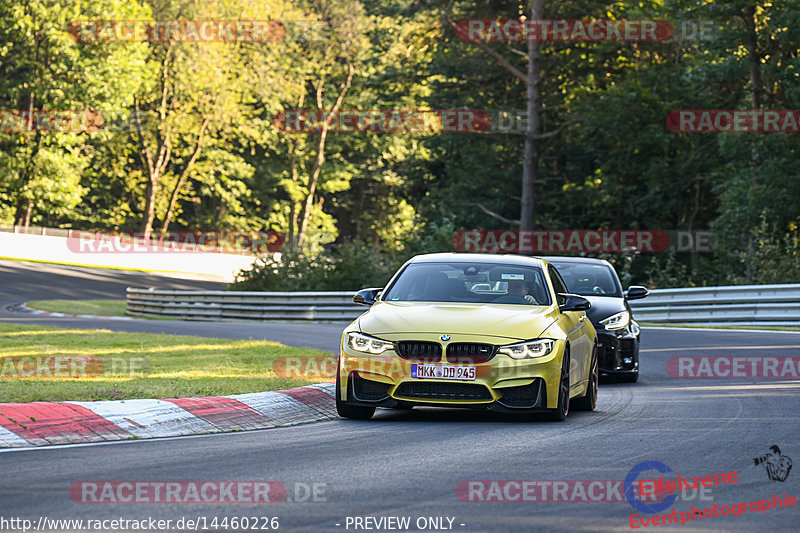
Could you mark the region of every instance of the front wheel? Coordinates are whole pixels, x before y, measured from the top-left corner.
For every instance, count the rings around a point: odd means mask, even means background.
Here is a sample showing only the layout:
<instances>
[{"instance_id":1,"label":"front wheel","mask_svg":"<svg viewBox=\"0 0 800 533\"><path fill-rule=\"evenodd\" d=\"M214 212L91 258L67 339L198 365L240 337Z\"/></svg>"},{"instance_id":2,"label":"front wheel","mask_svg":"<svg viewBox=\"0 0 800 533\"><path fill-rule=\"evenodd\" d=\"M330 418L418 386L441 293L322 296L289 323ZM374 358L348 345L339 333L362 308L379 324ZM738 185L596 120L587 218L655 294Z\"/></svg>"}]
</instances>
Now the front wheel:
<instances>
[{"instance_id":1,"label":"front wheel","mask_svg":"<svg viewBox=\"0 0 800 533\"><path fill-rule=\"evenodd\" d=\"M596 407L598 394L599 372L599 367L597 357L597 346L595 345L593 349L591 361L591 369L589 381L585 395L575 400L575 410L582 411L594 411Z\"/></svg>"},{"instance_id":2,"label":"front wheel","mask_svg":"<svg viewBox=\"0 0 800 533\"><path fill-rule=\"evenodd\" d=\"M340 383L340 372L338 368L337 370L335 394L336 408L337 412L340 417L360 420L369 420L374 415L375 407L358 406L348 405L346 400L340 399L341 390Z\"/></svg>"},{"instance_id":3,"label":"front wheel","mask_svg":"<svg viewBox=\"0 0 800 533\"><path fill-rule=\"evenodd\" d=\"M552 421L561 421L565 420L569 412L570 376L570 357L569 348L567 345L562 360L562 366L560 376L557 408L549 410L548 419Z\"/></svg>"}]
</instances>

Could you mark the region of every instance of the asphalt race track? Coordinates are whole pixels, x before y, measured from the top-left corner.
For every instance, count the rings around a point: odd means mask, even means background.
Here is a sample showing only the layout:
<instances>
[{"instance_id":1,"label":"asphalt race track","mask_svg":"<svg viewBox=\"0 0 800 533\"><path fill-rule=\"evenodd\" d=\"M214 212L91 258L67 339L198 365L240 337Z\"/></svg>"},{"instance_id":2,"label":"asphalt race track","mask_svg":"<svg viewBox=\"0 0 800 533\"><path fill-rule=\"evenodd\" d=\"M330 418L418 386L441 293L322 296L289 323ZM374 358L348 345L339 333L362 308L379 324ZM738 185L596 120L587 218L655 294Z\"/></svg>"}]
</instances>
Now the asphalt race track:
<instances>
[{"instance_id":1,"label":"asphalt race track","mask_svg":"<svg viewBox=\"0 0 800 533\"><path fill-rule=\"evenodd\" d=\"M79 519L204 519L207 524L225 517L279 517L278 531L393 531L388 528L354 528L366 517L411 517L410 531L431 530L429 518L453 518L451 530L477 532L562 531L631 531L630 514L649 517L671 513L762 500L772 500L772 495L800 496L800 466L786 472L787 459L783 459L783 481L771 481L764 465L755 466L754 458L767 454L777 444L783 456L800 462L800 379L752 378L721 379L669 377L666 360L677 355L763 357L800 356L800 334L761 332L647 329L643 333L641 380L635 384L601 384L598 410L591 413L572 412L565 423L534 422L526 418L471 411L426 408L409 411L382 411L370 422L338 420L286 428L171 439L46 448L0 452L0 471L5 482L0 485L0 514L39 521L41 517ZM130 331L162 331L230 337L282 339L289 344L336 347L338 325L123 322L32 318L4 311L8 304L37 298L104 297L122 294L125 284L172 284L176 281L142 276L102 272L92 275L80 270L0 263L0 321L55 324L73 327L102 327ZM705 491L691 490L656 515L636 510L626 501L586 502L570 488L565 501L540 502L541 491L552 483L529 484L538 501L470 501L489 494L490 480L548 481L588 480L624 480L630 471L645 461L661 462L683 478L737 472L737 481ZM272 504L204 503L82 503L80 494L70 496L70 485L84 481L279 481L289 490L287 500ZM762 511L750 508L740 516L714 516L681 524L640 528L649 531L798 531L800 506ZM456 492L470 480L482 480L488 491ZM502 484L508 494L496 493L494 499L522 497L514 484ZM645 470L639 479L665 475ZM316 502L306 490L317 483ZM185 288L202 286L191 282L178 282Z\"/></svg>"},{"instance_id":2,"label":"asphalt race track","mask_svg":"<svg viewBox=\"0 0 800 533\"><path fill-rule=\"evenodd\" d=\"M343 328L336 324L299 324L295 323L265 324L230 322L203 322L152 320L121 321L117 320L54 318L31 315L8 311L8 307L28 301L44 299L124 299L126 286L189 290L222 290L226 284L203 281L193 281L133 272L67 267L34 263L25 263L0 260L0 321L23 324L41 324L75 328L88 327L130 332L180 334L235 339L252 339L277 341L288 345L313 347L334 352L338 350L339 339Z\"/></svg>"}]
</instances>

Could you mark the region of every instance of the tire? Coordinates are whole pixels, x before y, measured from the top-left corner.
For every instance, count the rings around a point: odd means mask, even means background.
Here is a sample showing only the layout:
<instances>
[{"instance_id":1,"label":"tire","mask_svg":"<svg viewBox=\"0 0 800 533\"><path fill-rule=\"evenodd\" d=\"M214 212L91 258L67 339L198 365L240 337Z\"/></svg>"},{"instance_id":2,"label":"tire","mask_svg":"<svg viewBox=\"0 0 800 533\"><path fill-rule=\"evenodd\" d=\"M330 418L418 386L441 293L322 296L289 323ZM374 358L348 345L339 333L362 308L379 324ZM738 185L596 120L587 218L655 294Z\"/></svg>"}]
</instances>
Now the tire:
<instances>
[{"instance_id":1,"label":"tire","mask_svg":"<svg viewBox=\"0 0 800 533\"><path fill-rule=\"evenodd\" d=\"M336 408L338 415L343 418L362 420L369 420L374 415L375 407L356 406L350 405L349 406L345 400L340 399L340 374L337 368L336 385L336 395L335 393Z\"/></svg>"},{"instance_id":2,"label":"tire","mask_svg":"<svg viewBox=\"0 0 800 533\"><path fill-rule=\"evenodd\" d=\"M574 409L578 411L594 411L597 405L597 401L599 378L599 367L597 357L597 345L594 345L592 355L590 376L585 395L574 400Z\"/></svg>"},{"instance_id":3,"label":"tire","mask_svg":"<svg viewBox=\"0 0 800 533\"><path fill-rule=\"evenodd\" d=\"M569 348L567 345L562 361L561 373L559 385L558 403L556 409L551 409L547 415L547 419L554 421L561 421L565 420L569 412L569 395L570 391L569 382L570 355Z\"/></svg>"}]
</instances>

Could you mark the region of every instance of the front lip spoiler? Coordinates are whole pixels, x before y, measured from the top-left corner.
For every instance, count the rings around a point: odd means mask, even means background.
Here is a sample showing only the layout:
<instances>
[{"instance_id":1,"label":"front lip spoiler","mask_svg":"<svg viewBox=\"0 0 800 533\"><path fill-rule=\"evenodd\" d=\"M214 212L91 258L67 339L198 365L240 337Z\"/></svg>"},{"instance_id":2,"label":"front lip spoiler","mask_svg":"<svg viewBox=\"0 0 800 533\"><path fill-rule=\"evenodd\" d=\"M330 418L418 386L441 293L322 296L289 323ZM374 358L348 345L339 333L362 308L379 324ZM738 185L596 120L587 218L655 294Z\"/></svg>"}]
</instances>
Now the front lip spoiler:
<instances>
[{"instance_id":1,"label":"front lip spoiler","mask_svg":"<svg viewBox=\"0 0 800 533\"><path fill-rule=\"evenodd\" d=\"M536 400L531 404L526 406L517 406L504 404L502 397L494 402L482 403L470 403L466 402L462 404L429 402L423 400L403 399L395 399L390 396L374 401L357 399L353 389L353 381L349 379L348 388L348 398L355 398L347 401L348 405L371 407L393 408L405 406L421 406L445 408L457 408L482 409L503 412L545 412L549 411L546 407L546 391L544 382L538 389Z\"/></svg>"},{"instance_id":2,"label":"front lip spoiler","mask_svg":"<svg viewBox=\"0 0 800 533\"><path fill-rule=\"evenodd\" d=\"M434 407L449 409L463 409L486 410L508 413L544 413L550 411L543 407L509 407L497 402L482 405L478 404L451 404L433 403L421 401L413 401L397 400L390 398L375 402L353 401L347 401L348 405L371 407L388 408L390 409L405 406Z\"/></svg>"}]
</instances>

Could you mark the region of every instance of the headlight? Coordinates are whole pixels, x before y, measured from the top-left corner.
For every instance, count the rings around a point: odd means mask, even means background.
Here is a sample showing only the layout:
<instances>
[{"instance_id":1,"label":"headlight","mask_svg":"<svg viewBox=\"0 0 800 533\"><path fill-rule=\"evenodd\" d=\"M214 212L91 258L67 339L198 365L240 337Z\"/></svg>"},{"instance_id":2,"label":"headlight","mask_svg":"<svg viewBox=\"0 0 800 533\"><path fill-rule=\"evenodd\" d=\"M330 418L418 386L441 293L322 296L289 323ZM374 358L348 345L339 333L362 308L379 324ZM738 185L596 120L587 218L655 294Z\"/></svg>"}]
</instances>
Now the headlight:
<instances>
[{"instance_id":1,"label":"headlight","mask_svg":"<svg viewBox=\"0 0 800 533\"><path fill-rule=\"evenodd\" d=\"M630 313L627 311L623 311L609 317L599 322L602 324L606 330L613 330L620 329L624 328L628 326L630 322Z\"/></svg>"},{"instance_id":2,"label":"headlight","mask_svg":"<svg viewBox=\"0 0 800 533\"><path fill-rule=\"evenodd\" d=\"M379 354L394 347L393 343L385 341L359 333L352 332L348 334L348 345L354 350L360 352L374 354Z\"/></svg>"},{"instance_id":3,"label":"headlight","mask_svg":"<svg viewBox=\"0 0 800 533\"><path fill-rule=\"evenodd\" d=\"M554 346L554 341L549 339L540 339L521 343L503 346L498 349L498 353L505 354L515 359L532 358L545 356L551 352Z\"/></svg>"}]
</instances>

